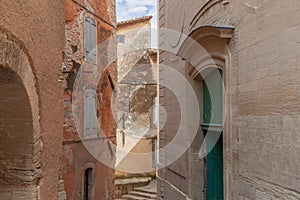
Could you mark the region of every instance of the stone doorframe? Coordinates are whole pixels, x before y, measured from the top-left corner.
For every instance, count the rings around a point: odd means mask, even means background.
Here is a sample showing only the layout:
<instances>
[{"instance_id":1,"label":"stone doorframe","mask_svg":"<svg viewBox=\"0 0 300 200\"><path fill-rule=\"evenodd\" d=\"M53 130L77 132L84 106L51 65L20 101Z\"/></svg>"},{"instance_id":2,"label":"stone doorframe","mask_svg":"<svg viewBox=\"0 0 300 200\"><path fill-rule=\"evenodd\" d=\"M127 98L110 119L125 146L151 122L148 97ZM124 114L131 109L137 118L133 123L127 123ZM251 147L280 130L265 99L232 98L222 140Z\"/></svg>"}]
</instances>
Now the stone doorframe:
<instances>
[{"instance_id":1,"label":"stone doorframe","mask_svg":"<svg viewBox=\"0 0 300 200\"><path fill-rule=\"evenodd\" d=\"M232 114L231 85L231 62L232 62L230 49L228 43L232 37L234 29L234 26L225 26L205 25L193 29L188 36L189 36L183 43L177 54L187 61L186 66L186 73L192 80L197 81L202 80L206 73L207 69L213 66L216 66L222 70L224 86L223 90L223 115L224 119L223 126L223 164L224 200L232 200L230 191L232 187L232 160L231 145L232 131L230 127ZM193 197L195 192L191 188L190 192L190 196ZM190 180L196 175L189 174ZM201 129L198 134L203 134ZM193 184L191 180L190 182L191 186ZM191 150L192 154L195 150ZM202 198L205 198L205 193ZM194 155L190 156L194 158ZM189 163L190 165L194 163Z\"/></svg>"},{"instance_id":2,"label":"stone doorframe","mask_svg":"<svg viewBox=\"0 0 300 200\"><path fill-rule=\"evenodd\" d=\"M96 167L95 163L91 162L86 163L82 168L81 171L82 174L81 177L82 177L81 184L81 199L84 200L84 187L85 175L85 171L88 169L92 169L92 184L91 195L92 195L91 199L94 199L95 182L95 173Z\"/></svg>"},{"instance_id":3,"label":"stone doorframe","mask_svg":"<svg viewBox=\"0 0 300 200\"><path fill-rule=\"evenodd\" d=\"M34 193L36 194L37 200L39 197L39 184L42 177L42 163L41 159L42 153L42 141L40 129L40 122L39 99L36 87L37 85L36 79L32 67L32 60L25 46L19 39L9 32L4 29L0 27L0 66L14 72L21 80L24 86L30 103L31 109L33 137L32 145L33 147L33 161L34 165L32 169L33 173L31 177L33 185L36 186Z\"/></svg>"}]
</instances>

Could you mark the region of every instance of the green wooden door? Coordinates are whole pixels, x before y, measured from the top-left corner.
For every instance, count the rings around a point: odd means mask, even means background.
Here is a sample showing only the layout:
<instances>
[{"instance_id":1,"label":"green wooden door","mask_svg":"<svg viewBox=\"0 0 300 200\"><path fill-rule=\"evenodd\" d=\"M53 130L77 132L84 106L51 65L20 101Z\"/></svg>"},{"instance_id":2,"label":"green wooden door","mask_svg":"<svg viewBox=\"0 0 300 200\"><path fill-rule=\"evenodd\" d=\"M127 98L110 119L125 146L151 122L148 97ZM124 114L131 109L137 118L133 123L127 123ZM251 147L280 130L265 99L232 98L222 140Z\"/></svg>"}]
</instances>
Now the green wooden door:
<instances>
[{"instance_id":1,"label":"green wooden door","mask_svg":"<svg viewBox=\"0 0 300 200\"><path fill-rule=\"evenodd\" d=\"M211 151L209 153L207 156L207 200L223 200L223 144L222 135L221 135L218 141ZM211 134L215 134L213 133L208 133Z\"/></svg>"},{"instance_id":2,"label":"green wooden door","mask_svg":"<svg viewBox=\"0 0 300 200\"><path fill-rule=\"evenodd\" d=\"M207 156L207 162L206 166L207 170L207 200L224 200L223 191L223 150L222 129L223 115L222 106L223 102L222 97L222 78L220 70L215 69L207 76L203 82L203 116L204 122L202 125L203 130L206 135L206 146L208 151L211 149ZM214 146L214 144L216 140L218 141ZM210 127L208 132L207 129L208 127Z\"/></svg>"}]
</instances>

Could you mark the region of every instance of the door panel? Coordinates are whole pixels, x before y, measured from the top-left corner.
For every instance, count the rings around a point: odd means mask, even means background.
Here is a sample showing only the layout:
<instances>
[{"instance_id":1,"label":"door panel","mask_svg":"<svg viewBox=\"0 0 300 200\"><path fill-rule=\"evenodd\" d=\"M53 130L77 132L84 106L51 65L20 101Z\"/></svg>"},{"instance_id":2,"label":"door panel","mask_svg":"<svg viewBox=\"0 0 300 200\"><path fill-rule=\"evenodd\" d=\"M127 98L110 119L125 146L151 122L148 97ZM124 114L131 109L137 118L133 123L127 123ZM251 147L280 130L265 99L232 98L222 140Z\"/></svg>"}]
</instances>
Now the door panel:
<instances>
[{"instance_id":1,"label":"door panel","mask_svg":"<svg viewBox=\"0 0 300 200\"><path fill-rule=\"evenodd\" d=\"M218 141L212 150L207 156L207 200L223 200L223 148L222 133Z\"/></svg>"}]
</instances>

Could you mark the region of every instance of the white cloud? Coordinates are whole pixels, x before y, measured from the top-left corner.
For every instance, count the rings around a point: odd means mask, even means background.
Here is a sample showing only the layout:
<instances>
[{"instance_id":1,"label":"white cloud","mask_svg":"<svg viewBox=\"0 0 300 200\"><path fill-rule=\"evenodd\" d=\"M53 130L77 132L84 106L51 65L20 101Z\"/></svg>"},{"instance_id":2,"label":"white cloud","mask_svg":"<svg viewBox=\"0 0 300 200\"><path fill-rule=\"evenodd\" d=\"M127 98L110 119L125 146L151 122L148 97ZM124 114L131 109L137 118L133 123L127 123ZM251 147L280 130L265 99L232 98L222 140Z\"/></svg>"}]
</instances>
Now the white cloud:
<instances>
[{"instance_id":1,"label":"white cloud","mask_svg":"<svg viewBox=\"0 0 300 200\"><path fill-rule=\"evenodd\" d=\"M117 6L117 21L122 21L140 17L145 16L149 16L149 15L153 16L151 23L152 24L152 28L157 28L157 0L116 0ZM157 38L156 34L156 30L152 30L152 37L154 41L152 41L153 44L156 43L156 37Z\"/></svg>"},{"instance_id":2,"label":"white cloud","mask_svg":"<svg viewBox=\"0 0 300 200\"><path fill-rule=\"evenodd\" d=\"M125 0L116 0L117 5L118 4L122 4Z\"/></svg>"},{"instance_id":3,"label":"white cloud","mask_svg":"<svg viewBox=\"0 0 300 200\"><path fill-rule=\"evenodd\" d=\"M128 9L127 13L132 14L143 14L147 12L148 10L149 9L145 6L136 6L138 7L133 7Z\"/></svg>"},{"instance_id":4,"label":"white cloud","mask_svg":"<svg viewBox=\"0 0 300 200\"><path fill-rule=\"evenodd\" d=\"M156 0L126 0L128 6L132 7L139 6L146 6L144 5L151 6L155 6L156 4Z\"/></svg>"},{"instance_id":5,"label":"white cloud","mask_svg":"<svg viewBox=\"0 0 300 200\"><path fill-rule=\"evenodd\" d=\"M121 21L128 20L134 18L151 15L153 16L153 21L157 19L157 0L116 0L117 4L117 21ZM153 26L154 25L158 24L152 22Z\"/></svg>"}]
</instances>

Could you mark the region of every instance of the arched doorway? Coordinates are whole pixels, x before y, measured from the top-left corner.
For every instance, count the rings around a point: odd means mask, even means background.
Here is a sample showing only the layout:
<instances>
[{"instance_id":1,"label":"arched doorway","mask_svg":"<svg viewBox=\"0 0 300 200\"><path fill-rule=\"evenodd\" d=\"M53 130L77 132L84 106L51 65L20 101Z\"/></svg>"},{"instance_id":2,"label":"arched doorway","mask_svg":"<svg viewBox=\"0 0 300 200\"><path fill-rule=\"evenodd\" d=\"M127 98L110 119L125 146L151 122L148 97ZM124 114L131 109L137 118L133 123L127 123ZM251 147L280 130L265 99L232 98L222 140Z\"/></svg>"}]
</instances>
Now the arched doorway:
<instances>
[{"instance_id":1,"label":"arched doorway","mask_svg":"<svg viewBox=\"0 0 300 200\"><path fill-rule=\"evenodd\" d=\"M195 199L230 199L230 193L229 188L231 188L230 182L231 168L230 160L232 156L226 152L230 145L231 132L230 128L231 118L231 100L226 91L230 90L231 66L231 51L228 43L231 39L233 35L234 27L229 25L202 25L194 27L180 48L178 54L185 58L189 62L187 65L187 73L195 82L194 88L197 92L201 110L203 114L200 116L201 128L196 137L191 152L199 152L199 155L205 156L205 159L191 161L191 182L196 183L194 187L192 187L191 194ZM205 139L203 150L201 144ZM203 154L202 150L209 154ZM207 85L211 85L209 90ZM215 106L211 107L212 102ZM203 136L209 136L204 138Z\"/></svg>"},{"instance_id":2,"label":"arched doorway","mask_svg":"<svg viewBox=\"0 0 300 200\"><path fill-rule=\"evenodd\" d=\"M205 136L206 149L207 153L206 160L206 192L206 200L224 200L223 190L224 186L223 181L223 121L223 90L222 71L216 67L217 68L210 68L208 74L203 79L203 121L201 125L203 132Z\"/></svg>"},{"instance_id":3,"label":"arched doorway","mask_svg":"<svg viewBox=\"0 0 300 200\"><path fill-rule=\"evenodd\" d=\"M39 184L41 176L41 154L42 150L39 121L39 104L38 97L35 86L35 79L31 68L28 56L24 51L25 47L21 48L16 41L19 41L13 36L0 31L0 119L0 199L39 199Z\"/></svg>"},{"instance_id":4,"label":"arched doorway","mask_svg":"<svg viewBox=\"0 0 300 200\"><path fill-rule=\"evenodd\" d=\"M225 184L224 179L224 174L225 170L224 165L224 136L223 132L224 126L224 108L225 104L224 95L223 70L224 63L222 60L215 58L211 58L209 64L199 65L199 69L194 68L195 72L193 72L194 88L197 93L199 104L201 110L200 119L200 128L191 146L193 152L196 152L198 157L191 162L191 182L194 184L191 193L194 199L208 199L220 200L224 199L224 188Z\"/></svg>"},{"instance_id":5,"label":"arched doorway","mask_svg":"<svg viewBox=\"0 0 300 200\"><path fill-rule=\"evenodd\" d=\"M35 166L37 161L34 157L34 146L35 144L33 136L33 122L30 102L24 86L21 79L18 75L8 68L0 67L0 146L0 182L1 188L12 188L15 190L18 188L26 191L31 190L32 186L39 184Z\"/></svg>"}]
</instances>

